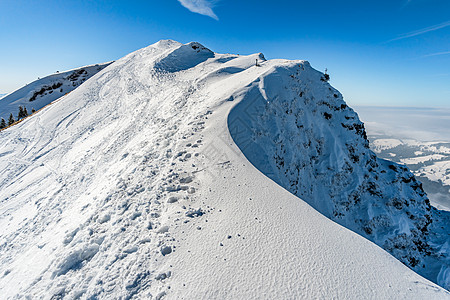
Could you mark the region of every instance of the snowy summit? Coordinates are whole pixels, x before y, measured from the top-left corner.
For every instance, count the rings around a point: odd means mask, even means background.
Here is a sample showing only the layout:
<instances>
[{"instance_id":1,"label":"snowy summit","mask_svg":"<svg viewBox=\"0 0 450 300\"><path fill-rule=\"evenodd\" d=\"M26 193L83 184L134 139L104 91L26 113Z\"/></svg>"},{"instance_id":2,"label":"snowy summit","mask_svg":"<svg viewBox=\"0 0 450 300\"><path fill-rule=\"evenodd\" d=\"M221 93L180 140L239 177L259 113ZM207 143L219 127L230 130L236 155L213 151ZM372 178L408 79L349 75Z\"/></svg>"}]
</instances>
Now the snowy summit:
<instances>
[{"instance_id":1,"label":"snowy summit","mask_svg":"<svg viewBox=\"0 0 450 300\"><path fill-rule=\"evenodd\" d=\"M266 60L261 53L247 56L215 53L198 43L182 44L168 39L132 53L100 70L67 95L21 122L0 132L0 290L3 298L64 299L450 299L449 236L449 212L440 211L431 206L420 184L406 167L379 158L370 150L364 127L355 112L345 104L340 93L329 84L325 75L313 69L307 61Z\"/></svg>"}]
</instances>

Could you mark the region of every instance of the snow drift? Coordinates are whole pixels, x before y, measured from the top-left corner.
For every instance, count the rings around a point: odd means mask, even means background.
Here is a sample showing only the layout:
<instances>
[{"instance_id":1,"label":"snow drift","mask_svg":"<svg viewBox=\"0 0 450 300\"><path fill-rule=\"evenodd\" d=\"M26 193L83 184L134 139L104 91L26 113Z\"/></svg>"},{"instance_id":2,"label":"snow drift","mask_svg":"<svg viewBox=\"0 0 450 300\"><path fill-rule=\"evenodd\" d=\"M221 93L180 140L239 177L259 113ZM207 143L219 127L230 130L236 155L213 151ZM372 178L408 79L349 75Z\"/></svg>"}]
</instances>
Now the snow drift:
<instances>
[{"instance_id":1,"label":"snow drift","mask_svg":"<svg viewBox=\"0 0 450 300\"><path fill-rule=\"evenodd\" d=\"M0 288L5 298L60 298L107 299L112 298L223 299L250 298L267 299L344 298L447 299L450 293L411 270L373 243L323 216L304 201L331 217L338 211L338 222L358 232L369 218L392 212L389 225L381 228L376 222L367 237L378 243L393 239L399 228L394 222L402 222L407 248L415 229L427 215L437 224L445 225L437 211L430 211L424 197L407 170L378 159L368 150L362 125L353 111L346 107L341 98L306 61L264 60L262 54L243 56L214 53L197 43L182 44L172 41L160 42L130 54L107 67L64 98L23 122L0 133ZM360 186L373 181L391 195L404 196L411 208L384 208L387 199L373 195ZM444 271L431 270L429 274L439 274L439 279L428 277L446 287L445 265L448 251L442 245L439 258L432 251L429 265ZM417 234L434 251L443 244L443 233L428 226L426 232ZM352 189L359 192L359 204L340 206ZM420 251L413 248L411 253L401 248L395 255L425 259ZM406 213L416 214L418 221L411 220ZM399 182L389 186L385 182L395 179ZM362 219L353 225L351 220Z\"/></svg>"}]
</instances>

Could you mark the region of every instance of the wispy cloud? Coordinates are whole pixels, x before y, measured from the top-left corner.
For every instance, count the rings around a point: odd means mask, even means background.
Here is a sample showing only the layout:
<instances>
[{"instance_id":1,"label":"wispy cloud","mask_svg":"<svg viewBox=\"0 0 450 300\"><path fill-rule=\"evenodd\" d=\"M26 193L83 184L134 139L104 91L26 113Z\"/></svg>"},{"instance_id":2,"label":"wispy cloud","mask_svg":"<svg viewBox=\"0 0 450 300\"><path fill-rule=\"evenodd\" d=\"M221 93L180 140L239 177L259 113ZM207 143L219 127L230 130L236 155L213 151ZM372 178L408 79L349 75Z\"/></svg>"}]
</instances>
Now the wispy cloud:
<instances>
[{"instance_id":1,"label":"wispy cloud","mask_svg":"<svg viewBox=\"0 0 450 300\"><path fill-rule=\"evenodd\" d=\"M419 30L404 34L396 38L387 41L387 43L390 42L405 39L424 34L430 32L445 28L449 26L450 26L450 21L447 21L436 25L425 28Z\"/></svg>"},{"instance_id":2,"label":"wispy cloud","mask_svg":"<svg viewBox=\"0 0 450 300\"><path fill-rule=\"evenodd\" d=\"M212 9L215 1L207 0L178 0L183 6L192 12L211 17L212 18L216 20L218 20L217 16Z\"/></svg>"},{"instance_id":3,"label":"wispy cloud","mask_svg":"<svg viewBox=\"0 0 450 300\"><path fill-rule=\"evenodd\" d=\"M402 5L401 9L403 9L407 6L413 1L411 0L406 0L404 4Z\"/></svg>"},{"instance_id":4,"label":"wispy cloud","mask_svg":"<svg viewBox=\"0 0 450 300\"><path fill-rule=\"evenodd\" d=\"M423 58L428 57L443 55L447 55L450 54L450 51L443 51L445 52L440 52L429 54L422 56Z\"/></svg>"}]
</instances>

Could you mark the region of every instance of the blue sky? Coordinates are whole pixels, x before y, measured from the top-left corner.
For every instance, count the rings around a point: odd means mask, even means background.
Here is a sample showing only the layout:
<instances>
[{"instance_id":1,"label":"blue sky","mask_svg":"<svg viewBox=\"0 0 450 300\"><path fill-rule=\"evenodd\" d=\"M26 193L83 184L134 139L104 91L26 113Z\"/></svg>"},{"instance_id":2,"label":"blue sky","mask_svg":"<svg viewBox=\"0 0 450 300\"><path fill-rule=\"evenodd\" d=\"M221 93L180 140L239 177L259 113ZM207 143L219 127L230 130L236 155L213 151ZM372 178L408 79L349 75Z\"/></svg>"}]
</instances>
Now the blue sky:
<instances>
[{"instance_id":1,"label":"blue sky","mask_svg":"<svg viewBox=\"0 0 450 300\"><path fill-rule=\"evenodd\" d=\"M169 38L183 42L198 41L216 52L246 54L261 52L268 58L304 59L310 61L313 67L322 71L327 67L331 76L331 84L342 92L348 103L361 105L422 106L437 106L450 107L450 0L365 0L279 1L225 0L218 1L196 0L123 1L115 0L42 1L22 0L0 0L0 93L8 93L35 79L57 71L117 59L131 52L160 40Z\"/></svg>"}]
</instances>

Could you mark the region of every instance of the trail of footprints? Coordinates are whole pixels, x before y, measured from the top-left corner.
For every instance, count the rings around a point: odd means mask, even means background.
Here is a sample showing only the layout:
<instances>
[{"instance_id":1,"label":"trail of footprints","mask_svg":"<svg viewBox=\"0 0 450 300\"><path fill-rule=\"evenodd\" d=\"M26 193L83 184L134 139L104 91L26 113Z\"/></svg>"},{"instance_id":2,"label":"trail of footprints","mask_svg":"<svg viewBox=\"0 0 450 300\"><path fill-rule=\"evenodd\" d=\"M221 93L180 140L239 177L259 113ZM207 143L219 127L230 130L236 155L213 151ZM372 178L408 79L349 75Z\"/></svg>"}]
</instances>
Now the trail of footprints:
<instances>
[{"instance_id":1,"label":"trail of footprints","mask_svg":"<svg viewBox=\"0 0 450 300\"><path fill-rule=\"evenodd\" d=\"M188 134L182 136L182 148L175 153L169 151L167 156L170 158L170 166L162 180L158 188L158 195L161 202L161 209L168 214L163 213L155 222L155 229L158 234L154 237L158 240L158 244L162 257L169 255L176 250L178 241L173 238L170 233L171 227L176 227L191 222L195 222L195 219L202 217L213 209L197 205L195 192L200 188L200 184L196 181L195 174L201 171L197 166L201 159L201 150L203 143L200 132L204 129L205 124L204 119L209 112L200 116L194 121L190 123L191 129ZM161 299L170 289L170 278L172 275L172 270L158 271L154 280L158 282L159 287L155 287L157 291L155 299Z\"/></svg>"},{"instance_id":2,"label":"trail of footprints","mask_svg":"<svg viewBox=\"0 0 450 300\"><path fill-rule=\"evenodd\" d=\"M63 245L67 248L66 255L58 260L52 276L56 279L53 293L56 298L76 294L81 295L88 291L87 283L85 288L68 284L63 275L80 270L84 265L92 263L102 265L106 272L98 281L98 289L89 290L89 296L97 296L105 292L124 293L131 299L143 289L151 290L151 298L160 299L170 290L171 266L164 263L165 259L178 249L179 242L171 234L171 229L191 222L196 229L201 230L197 220L215 209L198 203L196 193L200 187L195 175L203 170L196 166L201 165L203 157L201 150L204 146L201 133L205 125L205 119L210 112L206 112L188 125L192 126L187 134L181 136L183 143L176 143L182 147L175 152L170 149L170 143L158 142L149 155L142 158L127 155L123 157L139 161L138 167L119 179L115 191L105 198L95 214L75 230L67 233ZM126 282L117 282L118 274L130 274ZM160 165L154 165L152 161L159 161ZM161 160L159 153L166 153ZM160 141L168 140L164 135Z\"/></svg>"}]
</instances>

